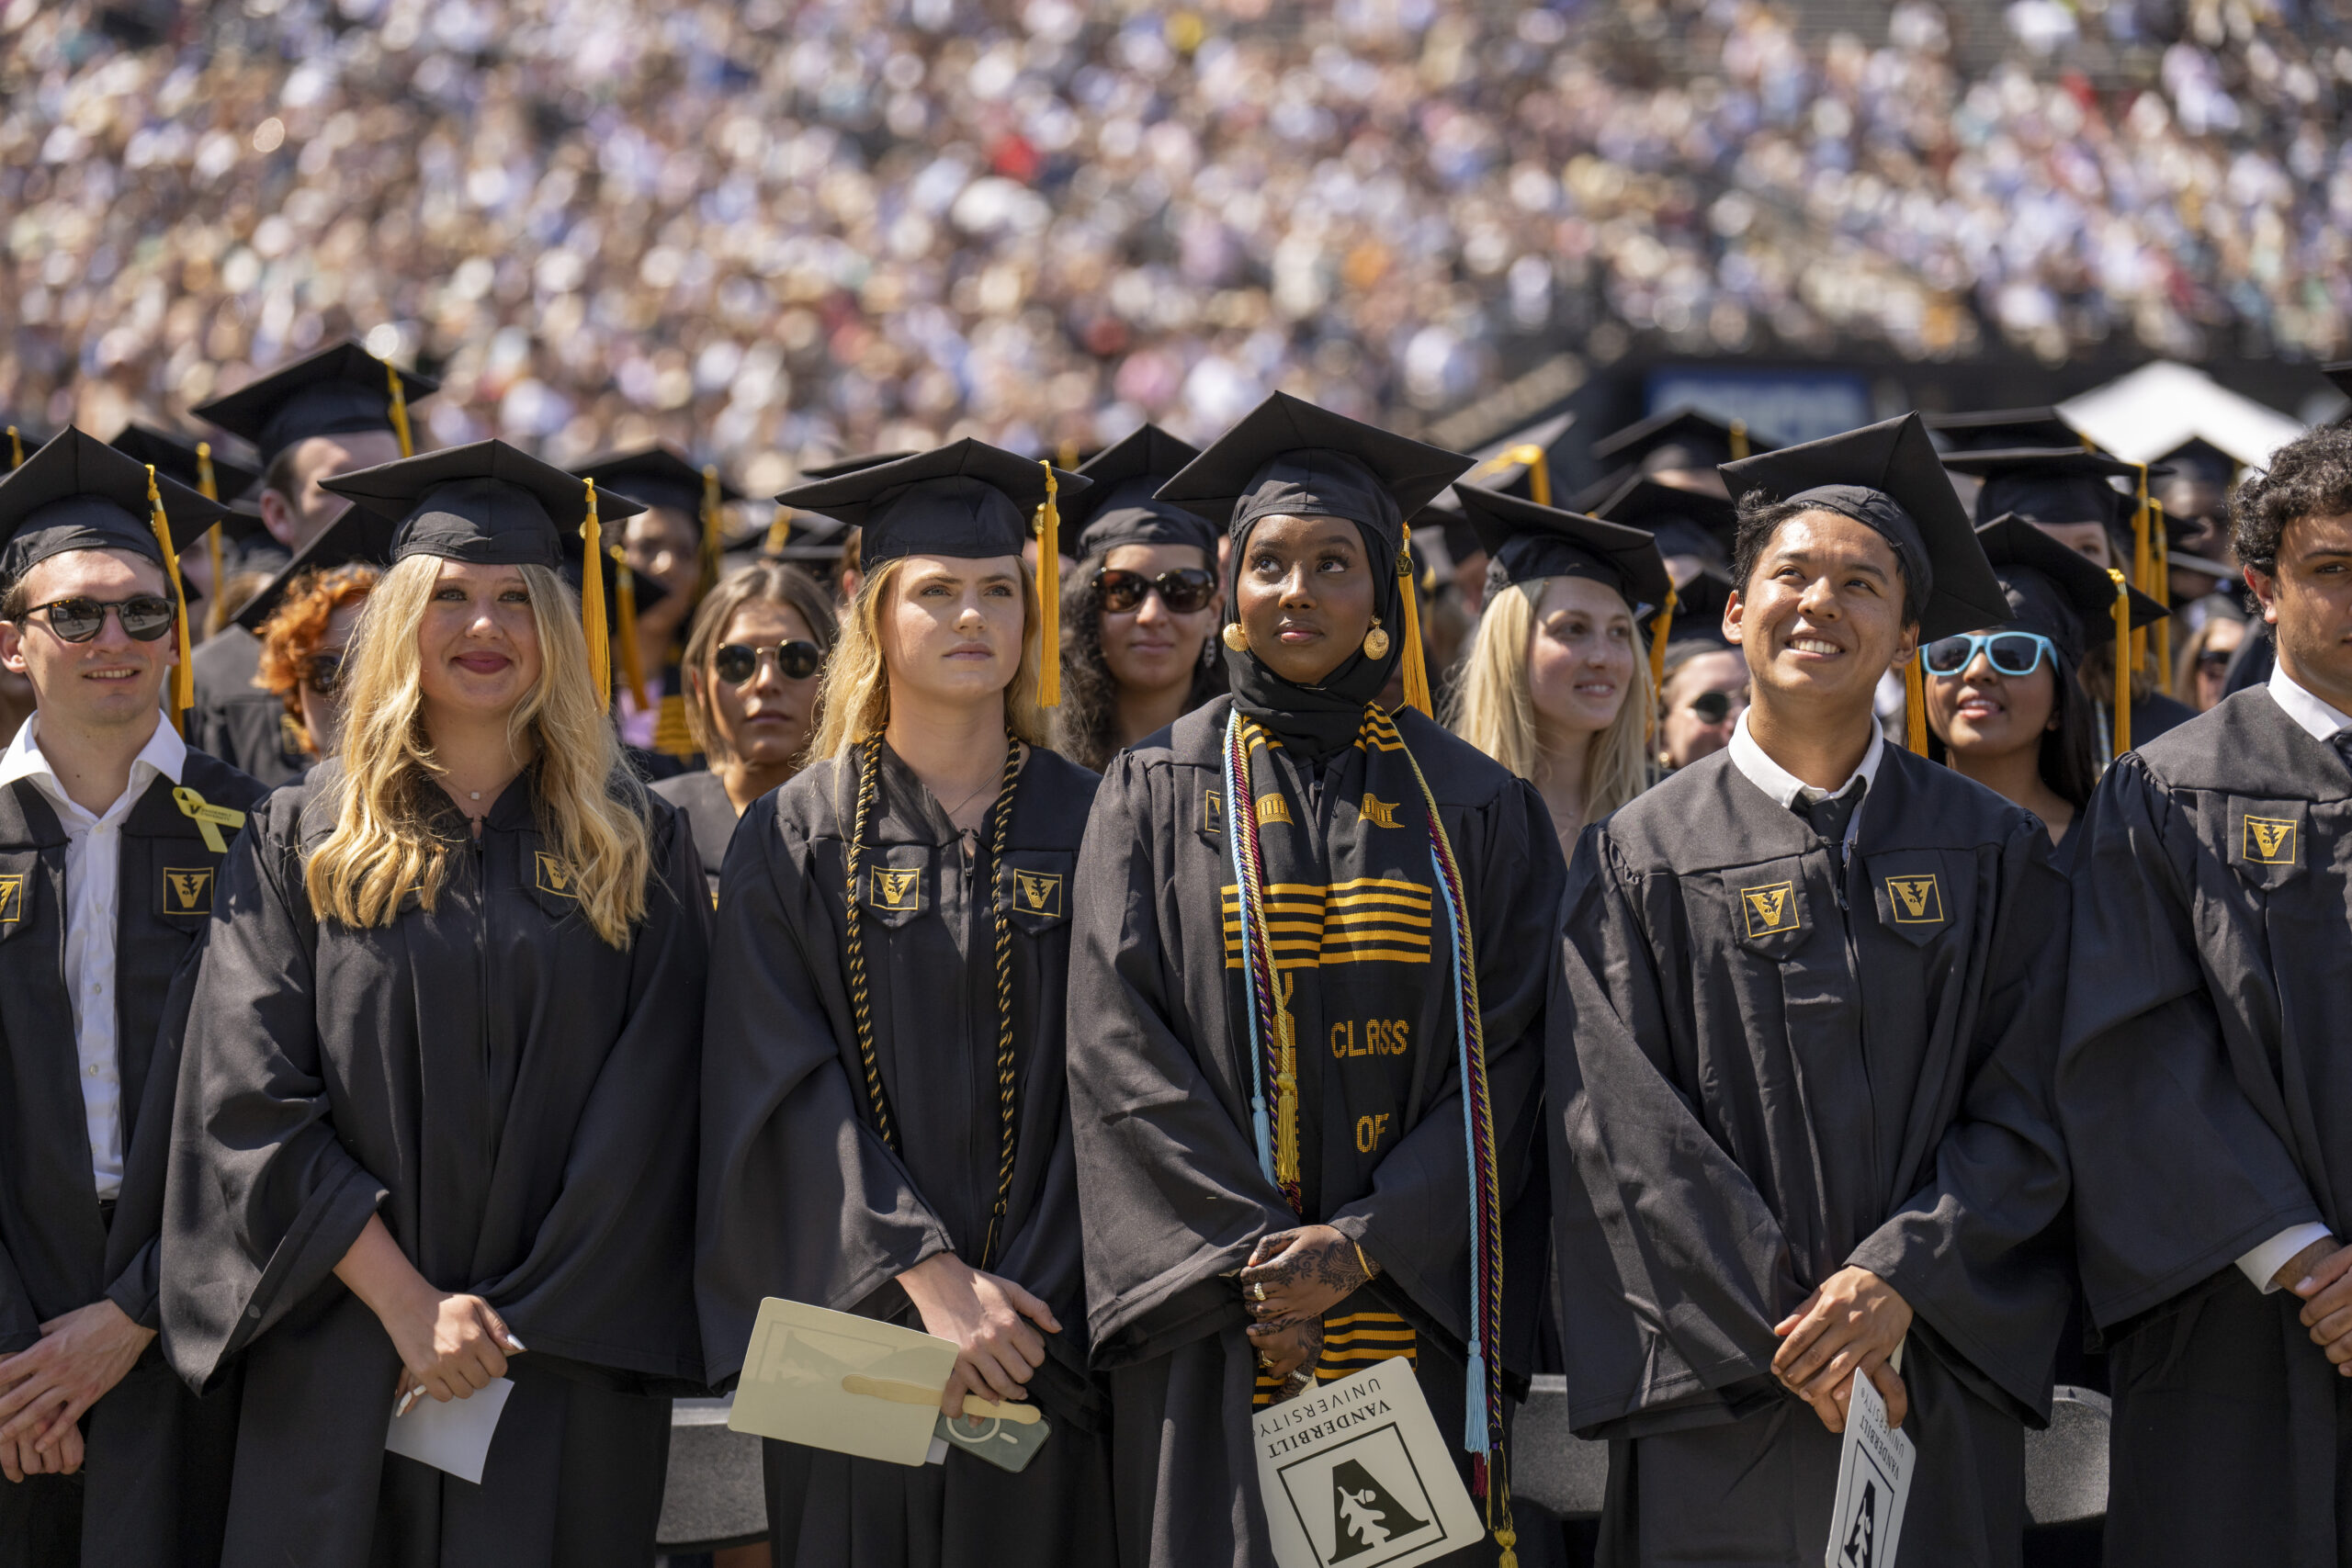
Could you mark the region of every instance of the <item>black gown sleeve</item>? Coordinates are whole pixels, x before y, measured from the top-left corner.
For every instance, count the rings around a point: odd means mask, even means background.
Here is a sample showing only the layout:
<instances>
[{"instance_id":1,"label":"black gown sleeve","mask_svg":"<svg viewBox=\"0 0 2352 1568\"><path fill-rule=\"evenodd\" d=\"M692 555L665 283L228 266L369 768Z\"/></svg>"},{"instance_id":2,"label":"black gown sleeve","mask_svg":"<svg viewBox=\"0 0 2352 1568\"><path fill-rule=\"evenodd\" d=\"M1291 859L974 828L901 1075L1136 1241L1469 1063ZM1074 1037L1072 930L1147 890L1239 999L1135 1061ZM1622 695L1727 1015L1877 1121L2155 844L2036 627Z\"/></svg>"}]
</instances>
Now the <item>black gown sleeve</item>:
<instances>
[{"instance_id":1,"label":"black gown sleeve","mask_svg":"<svg viewBox=\"0 0 2352 1568\"><path fill-rule=\"evenodd\" d=\"M1248 1320L1236 1289L1217 1277L1242 1269L1259 1236L1296 1223L1281 1192L1260 1169L1250 1130L1239 1122L1174 1025L1184 987L1161 943L1160 905L1167 872L1158 862L1149 777L1131 754L1114 757L1094 800L1074 877L1074 928L1069 1001L1069 1077L1083 1213L1090 1327L1098 1369L1133 1365Z\"/></svg>"},{"instance_id":2,"label":"black gown sleeve","mask_svg":"<svg viewBox=\"0 0 2352 1568\"><path fill-rule=\"evenodd\" d=\"M324 1282L387 1194L385 1184L355 1159L334 1129L316 1022L315 931L289 836L294 812L278 823L249 823L224 862L216 912L193 994L175 1116L161 1243L162 1314L167 1354L183 1378L201 1389L234 1352Z\"/></svg>"},{"instance_id":3,"label":"black gown sleeve","mask_svg":"<svg viewBox=\"0 0 2352 1568\"><path fill-rule=\"evenodd\" d=\"M1663 985L1641 908L1641 882L1620 863L1601 825L1585 829L1571 861L1562 918L1557 993L1546 1021L1556 1246L1565 1314L1563 1344L1572 1424L1583 1435L1630 1438L1729 1418L1749 1384L1767 1374L1780 1342L1771 1328L1802 1296L1782 1227L1750 1179L1719 1145L1673 1079Z\"/></svg>"},{"instance_id":4,"label":"black gown sleeve","mask_svg":"<svg viewBox=\"0 0 2352 1568\"><path fill-rule=\"evenodd\" d=\"M1996 905L1973 1039L1966 1043L1969 1069L1958 1111L1941 1134L1928 1181L1849 1255L1849 1264L1871 1270L1895 1289L1929 1329L2025 1410L2047 1416L2052 1358L2072 1286L2047 1238L2070 1193L2068 1165L2051 1100L2068 946L2068 886L2052 868L2046 831L2028 820L2001 852L2001 896Z\"/></svg>"},{"instance_id":5,"label":"black gown sleeve","mask_svg":"<svg viewBox=\"0 0 2352 1568\"><path fill-rule=\"evenodd\" d=\"M723 867L709 981L702 1097L703 1139L696 1263L697 1299L710 1374L715 1385L739 1372L761 1301L771 1294L854 1311L925 1258L954 1247L946 1228L925 1206L907 1170L857 1109L864 1087L853 1084L842 1062L839 1029L846 1026L834 930L824 899L842 897L838 886L820 886L805 843L780 831L775 794L756 802L737 827Z\"/></svg>"},{"instance_id":6,"label":"black gown sleeve","mask_svg":"<svg viewBox=\"0 0 2352 1568\"><path fill-rule=\"evenodd\" d=\"M2109 1325L2163 1303L2287 1228L2324 1217L2280 1127L2284 1109L2258 1107L2244 1086L2270 1079L2267 1060L2233 1070L2237 1052L2261 1052L2259 1043L2227 1040L2206 987L2270 987L2277 982L2242 944L2216 942L2206 954L2191 913L2198 848L2194 829L2136 755L2111 767L2074 834L2085 839L2076 854L2073 944L2057 1087L2058 1111L2075 1166L2078 1250L2093 1316Z\"/></svg>"}]
</instances>

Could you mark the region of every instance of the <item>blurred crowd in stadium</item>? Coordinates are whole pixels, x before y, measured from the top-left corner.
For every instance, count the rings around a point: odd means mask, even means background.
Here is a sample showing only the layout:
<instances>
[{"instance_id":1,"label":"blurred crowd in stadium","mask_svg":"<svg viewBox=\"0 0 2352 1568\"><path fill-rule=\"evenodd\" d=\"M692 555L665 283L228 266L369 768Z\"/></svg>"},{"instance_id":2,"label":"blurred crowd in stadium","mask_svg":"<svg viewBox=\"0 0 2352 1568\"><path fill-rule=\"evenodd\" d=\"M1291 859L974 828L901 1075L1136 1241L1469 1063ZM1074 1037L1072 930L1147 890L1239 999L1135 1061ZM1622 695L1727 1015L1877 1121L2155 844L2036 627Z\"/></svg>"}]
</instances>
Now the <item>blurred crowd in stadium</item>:
<instances>
[{"instance_id":1,"label":"blurred crowd in stadium","mask_svg":"<svg viewBox=\"0 0 2352 1568\"><path fill-rule=\"evenodd\" d=\"M2010 58L1971 80L1955 63L1951 19L1923 0L1855 8L1878 35L1803 43L1785 15L1746 0L1530 7L1389 0L1161 7L865 0L270 0L110 13L87 0L0 3L0 412L28 426L113 429L134 412L168 422L265 367L356 328L382 354L444 372L430 434L441 445L501 434L564 461L659 436L737 464L755 493L788 480L793 460L976 434L1017 448L1097 446L1148 417L1199 439L1280 386L1351 414L1408 420L1472 396L1515 334L1545 334L1606 360L1645 333L1677 353L1817 352L1876 343L1917 359L2016 346L2052 360L2109 340L2188 359L2222 350L2325 360L2352 351L2352 168L2339 107L2352 88L2352 21L2301 0L2022 0L2006 12ZM2067 64L2089 42L2106 63L2098 85Z\"/></svg>"}]
</instances>

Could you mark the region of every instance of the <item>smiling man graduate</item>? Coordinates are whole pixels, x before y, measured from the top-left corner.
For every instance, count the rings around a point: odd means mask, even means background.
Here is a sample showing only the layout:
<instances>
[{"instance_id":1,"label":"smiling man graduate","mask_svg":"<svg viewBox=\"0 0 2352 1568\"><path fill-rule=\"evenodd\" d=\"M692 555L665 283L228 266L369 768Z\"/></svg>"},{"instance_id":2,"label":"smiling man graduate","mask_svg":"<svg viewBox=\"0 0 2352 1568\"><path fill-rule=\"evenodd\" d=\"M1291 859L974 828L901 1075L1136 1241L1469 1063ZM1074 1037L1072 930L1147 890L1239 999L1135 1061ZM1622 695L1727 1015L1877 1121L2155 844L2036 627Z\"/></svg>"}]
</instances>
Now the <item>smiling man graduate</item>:
<instances>
[{"instance_id":1,"label":"smiling man graduate","mask_svg":"<svg viewBox=\"0 0 2352 1568\"><path fill-rule=\"evenodd\" d=\"M2006 619L2006 602L1918 421L1912 416L1724 466L1741 509L1725 632L1746 653L1755 697L1727 749L1692 763L1583 835L1568 876L1559 1002L1551 1010L1547 1058L1568 1390L1577 1430L1613 1440L1601 1562L1819 1563L1826 1549L1851 1377L1868 1375L1918 1448L1905 1539L1938 1542L1939 1563L2015 1563L2025 1523L2021 1427L2043 1417L2067 1278L2040 1237L2066 1196L2066 1171L2045 1101L2067 899L2039 823L1987 790L1882 740L1871 709L1876 681L1930 638Z\"/></svg>"},{"instance_id":2,"label":"smiling man graduate","mask_svg":"<svg viewBox=\"0 0 2352 1568\"><path fill-rule=\"evenodd\" d=\"M2290 443L2233 499L2235 548L2276 637L2278 661L2267 685L2241 692L2111 767L2077 830L2075 930L2057 1097L2077 1175L2077 1229L2088 1304L2107 1335L2115 1399L2107 1561L2157 1565L2237 1562L2305 1565L2352 1559L2352 1055L2344 1048L2352 849L2352 430L2331 425Z\"/></svg>"}]
</instances>

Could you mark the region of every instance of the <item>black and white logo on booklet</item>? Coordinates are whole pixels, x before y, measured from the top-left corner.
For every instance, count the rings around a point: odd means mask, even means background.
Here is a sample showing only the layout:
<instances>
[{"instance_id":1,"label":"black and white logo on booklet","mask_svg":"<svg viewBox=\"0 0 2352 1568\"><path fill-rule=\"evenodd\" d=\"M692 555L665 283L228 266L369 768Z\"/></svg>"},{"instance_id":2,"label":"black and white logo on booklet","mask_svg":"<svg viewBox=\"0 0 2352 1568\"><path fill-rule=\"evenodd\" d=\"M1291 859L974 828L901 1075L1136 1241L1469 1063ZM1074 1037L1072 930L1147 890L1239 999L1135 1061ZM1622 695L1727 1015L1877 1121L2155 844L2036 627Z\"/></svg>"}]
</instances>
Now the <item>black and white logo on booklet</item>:
<instances>
[{"instance_id":1,"label":"black and white logo on booklet","mask_svg":"<svg viewBox=\"0 0 2352 1568\"><path fill-rule=\"evenodd\" d=\"M1392 1359L1254 1413L1260 1481L1277 1562L1284 1568L1410 1568L1478 1541L1483 1528L1408 1361Z\"/></svg>"}]
</instances>

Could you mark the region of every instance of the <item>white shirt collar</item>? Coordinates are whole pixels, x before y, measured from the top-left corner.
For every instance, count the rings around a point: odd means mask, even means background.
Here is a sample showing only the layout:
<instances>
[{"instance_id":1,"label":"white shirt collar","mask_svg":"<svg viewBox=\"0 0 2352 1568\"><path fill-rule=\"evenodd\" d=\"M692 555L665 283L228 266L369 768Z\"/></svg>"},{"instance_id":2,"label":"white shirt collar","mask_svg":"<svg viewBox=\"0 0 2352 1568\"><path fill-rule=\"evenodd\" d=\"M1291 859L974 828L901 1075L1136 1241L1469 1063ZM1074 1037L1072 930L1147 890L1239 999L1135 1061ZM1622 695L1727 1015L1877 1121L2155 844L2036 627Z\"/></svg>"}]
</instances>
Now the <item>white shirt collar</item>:
<instances>
[{"instance_id":1,"label":"white shirt collar","mask_svg":"<svg viewBox=\"0 0 2352 1568\"><path fill-rule=\"evenodd\" d=\"M28 716L0 758L0 787L19 779L29 779L56 804L82 816L91 816L69 797L38 743L39 712ZM134 759L125 794L104 815L113 817L139 796L156 774L165 777L176 785L182 777L188 750L176 729L160 715L153 735Z\"/></svg>"},{"instance_id":2,"label":"white shirt collar","mask_svg":"<svg viewBox=\"0 0 2352 1568\"><path fill-rule=\"evenodd\" d=\"M2267 692L2275 703L2297 724L2323 743L2329 743L2337 732L2352 728L2352 716L2347 716L2296 682L2280 664L2275 664L2267 682Z\"/></svg>"},{"instance_id":3,"label":"white shirt collar","mask_svg":"<svg viewBox=\"0 0 2352 1568\"><path fill-rule=\"evenodd\" d=\"M1825 789L1805 784L1771 759L1750 734L1748 720L1752 708L1742 713L1727 748L1733 764L1753 784L1784 808L1792 808L1800 798L1810 801L1845 794L1857 777L1872 786L1885 750L1883 733L1873 718L1870 741L1858 768L1837 790Z\"/></svg>"}]
</instances>

